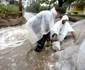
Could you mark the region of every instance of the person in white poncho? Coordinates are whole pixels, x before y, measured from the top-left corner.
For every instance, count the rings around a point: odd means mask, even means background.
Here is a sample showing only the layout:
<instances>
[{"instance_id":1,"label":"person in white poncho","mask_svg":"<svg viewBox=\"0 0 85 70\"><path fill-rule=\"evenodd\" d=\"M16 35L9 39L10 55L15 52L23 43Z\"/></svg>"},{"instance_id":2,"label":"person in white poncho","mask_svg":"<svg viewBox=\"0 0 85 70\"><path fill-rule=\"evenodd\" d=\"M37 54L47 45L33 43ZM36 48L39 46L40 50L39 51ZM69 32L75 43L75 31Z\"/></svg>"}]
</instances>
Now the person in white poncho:
<instances>
[{"instance_id":1,"label":"person in white poncho","mask_svg":"<svg viewBox=\"0 0 85 70\"><path fill-rule=\"evenodd\" d=\"M77 38L73 29L69 23L68 21L69 19L67 15L64 15L61 20L56 22L51 30L52 38L52 42L53 40L52 44L52 48L56 51L57 50L61 50L60 44L61 40L62 42L66 36L68 32L72 32L71 33L74 39L74 42L76 42Z\"/></svg>"},{"instance_id":2,"label":"person in white poncho","mask_svg":"<svg viewBox=\"0 0 85 70\"><path fill-rule=\"evenodd\" d=\"M60 16L62 12L62 10L58 8L57 9L53 8L50 10L48 10L42 11L35 16L28 20L26 24L25 25L29 30L29 39L32 44L38 43L37 44L37 45L35 49L35 51L40 52L44 47L45 41L51 39L49 38L50 36L50 31L54 24L54 20L59 17L60 17Z\"/></svg>"}]
</instances>

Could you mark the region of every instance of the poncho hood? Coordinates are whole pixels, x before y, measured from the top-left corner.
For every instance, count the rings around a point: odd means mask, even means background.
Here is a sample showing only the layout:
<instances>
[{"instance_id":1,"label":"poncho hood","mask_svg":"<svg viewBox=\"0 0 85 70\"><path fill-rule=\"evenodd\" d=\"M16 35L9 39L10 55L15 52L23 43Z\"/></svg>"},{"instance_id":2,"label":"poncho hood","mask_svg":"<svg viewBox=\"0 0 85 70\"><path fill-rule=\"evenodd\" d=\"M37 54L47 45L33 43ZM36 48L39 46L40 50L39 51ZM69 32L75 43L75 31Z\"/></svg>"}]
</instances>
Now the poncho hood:
<instances>
[{"instance_id":1,"label":"poncho hood","mask_svg":"<svg viewBox=\"0 0 85 70\"><path fill-rule=\"evenodd\" d=\"M68 16L66 15L64 15L61 20L69 20Z\"/></svg>"},{"instance_id":2,"label":"poncho hood","mask_svg":"<svg viewBox=\"0 0 85 70\"><path fill-rule=\"evenodd\" d=\"M53 14L53 15L55 19L57 15L57 11L56 11L54 6L51 10L51 11Z\"/></svg>"}]
</instances>

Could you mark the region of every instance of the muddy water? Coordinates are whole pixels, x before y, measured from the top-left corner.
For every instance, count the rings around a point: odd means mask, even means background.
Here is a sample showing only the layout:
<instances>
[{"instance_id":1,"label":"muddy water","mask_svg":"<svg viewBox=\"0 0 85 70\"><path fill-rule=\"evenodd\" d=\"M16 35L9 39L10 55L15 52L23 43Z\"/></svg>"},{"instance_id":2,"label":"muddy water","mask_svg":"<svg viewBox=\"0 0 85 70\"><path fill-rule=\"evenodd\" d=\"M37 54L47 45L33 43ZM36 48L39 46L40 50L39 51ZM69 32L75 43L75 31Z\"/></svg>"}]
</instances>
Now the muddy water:
<instances>
[{"instance_id":1,"label":"muddy water","mask_svg":"<svg viewBox=\"0 0 85 70\"><path fill-rule=\"evenodd\" d=\"M30 42L28 38L29 38L29 32L24 26L23 24L22 26L10 27L0 29L0 70L76 70L76 65L77 55L79 47L80 43L79 44L79 45L74 46L76 45L73 44L73 40L72 38L64 41L62 45L61 45L63 49L63 50L56 52L57 53L51 52L53 51L49 48L46 48L42 50L43 51L39 53L34 51L35 50L30 51L30 50L35 47L30 43ZM85 30L85 23L82 23L83 22L85 21L85 20L80 22L79 21L79 26L78 23L75 25L74 24L74 28L78 34L79 32L80 34L81 30ZM83 42L83 40L85 37L85 31L81 32L84 34L80 35L80 38ZM81 39L82 36L83 39ZM82 24L80 25L81 22Z\"/></svg>"},{"instance_id":2,"label":"muddy water","mask_svg":"<svg viewBox=\"0 0 85 70\"><path fill-rule=\"evenodd\" d=\"M27 29L26 30L23 24L22 26L10 27L0 29L0 70L51 70L54 59L53 61L52 53L47 49L46 51L45 48L42 52L38 53L33 50L31 52L30 49L34 47L30 42L28 39L29 33ZM25 13L24 17L28 18L26 19L28 20L31 16L32 18L33 14Z\"/></svg>"},{"instance_id":3,"label":"muddy water","mask_svg":"<svg viewBox=\"0 0 85 70\"><path fill-rule=\"evenodd\" d=\"M9 27L0 29L0 40L1 38L0 43L0 70L52 70L52 68L54 61L55 61L59 58L57 57L53 57L53 54L50 50L50 48L46 49L43 49L42 52L39 53L34 51L35 50L30 51L30 49L34 47L30 42L28 39L29 34L27 29L25 29L24 25L20 26L14 27Z\"/></svg>"}]
</instances>

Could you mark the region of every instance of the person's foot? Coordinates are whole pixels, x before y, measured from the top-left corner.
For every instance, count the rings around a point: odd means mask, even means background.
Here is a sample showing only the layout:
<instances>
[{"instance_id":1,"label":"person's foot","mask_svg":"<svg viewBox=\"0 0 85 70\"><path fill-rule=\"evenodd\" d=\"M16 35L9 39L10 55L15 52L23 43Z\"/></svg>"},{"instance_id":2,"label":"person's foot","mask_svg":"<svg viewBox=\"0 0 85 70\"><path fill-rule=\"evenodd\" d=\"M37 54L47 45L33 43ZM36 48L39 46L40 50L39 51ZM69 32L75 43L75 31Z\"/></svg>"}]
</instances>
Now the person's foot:
<instances>
[{"instance_id":1,"label":"person's foot","mask_svg":"<svg viewBox=\"0 0 85 70\"><path fill-rule=\"evenodd\" d=\"M33 49L37 52L41 52L41 49L35 48L37 49Z\"/></svg>"}]
</instances>

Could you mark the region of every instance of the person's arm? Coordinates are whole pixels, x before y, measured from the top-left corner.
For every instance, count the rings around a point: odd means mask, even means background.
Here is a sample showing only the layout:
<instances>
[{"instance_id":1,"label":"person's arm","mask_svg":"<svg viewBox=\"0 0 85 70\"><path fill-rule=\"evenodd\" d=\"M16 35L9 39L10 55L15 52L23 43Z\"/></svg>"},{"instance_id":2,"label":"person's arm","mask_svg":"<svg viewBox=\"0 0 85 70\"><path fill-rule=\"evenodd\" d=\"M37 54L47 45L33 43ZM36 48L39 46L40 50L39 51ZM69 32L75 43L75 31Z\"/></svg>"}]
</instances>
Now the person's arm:
<instances>
[{"instance_id":1,"label":"person's arm","mask_svg":"<svg viewBox=\"0 0 85 70\"><path fill-rule=\"evenodd\" d=\"M74 43L78 42L77 41L77 37L74 31L71 32L71 33L74 39Z\"/></svg>"}]
</instances>

